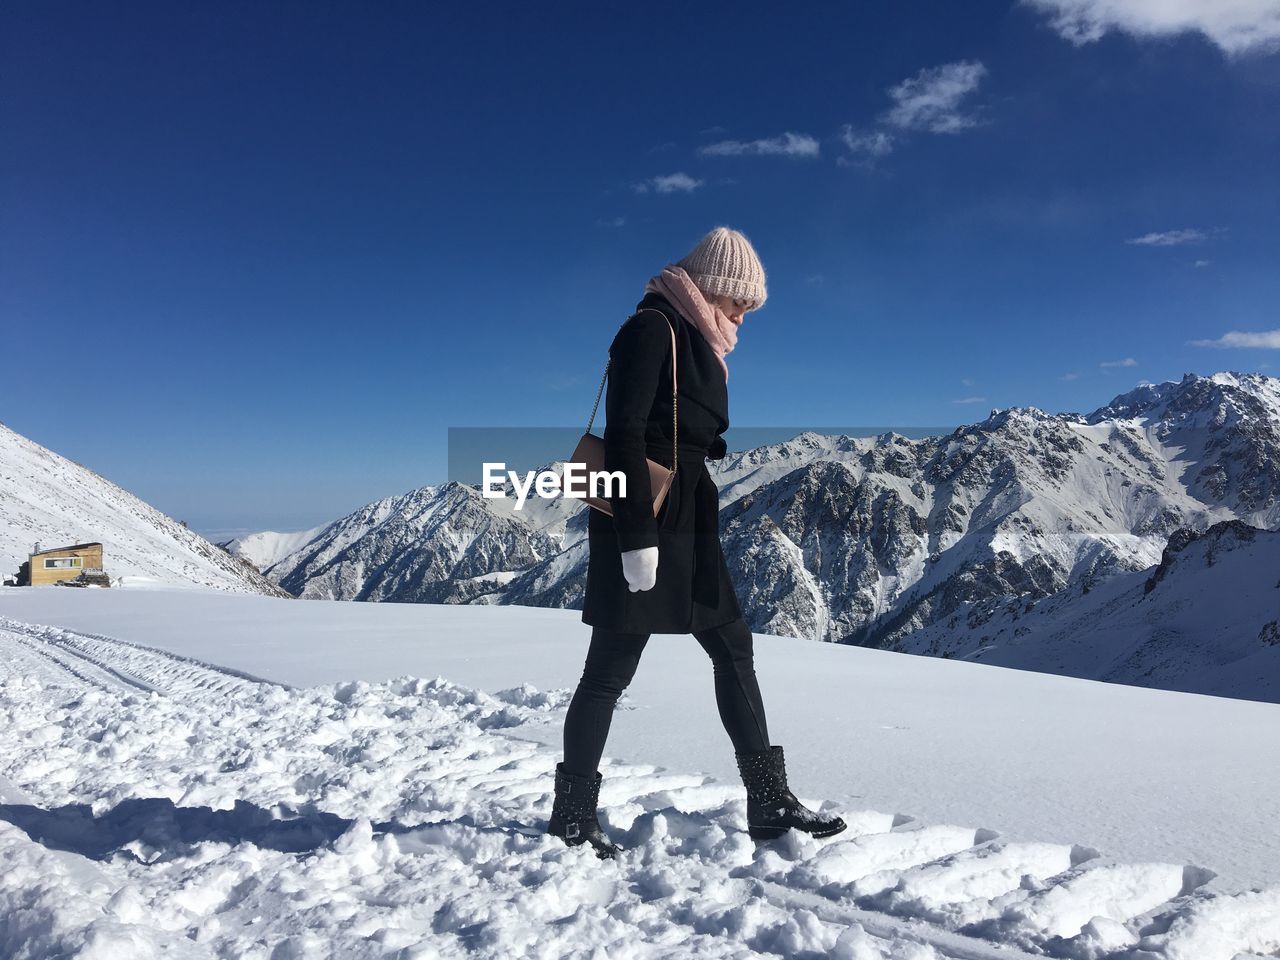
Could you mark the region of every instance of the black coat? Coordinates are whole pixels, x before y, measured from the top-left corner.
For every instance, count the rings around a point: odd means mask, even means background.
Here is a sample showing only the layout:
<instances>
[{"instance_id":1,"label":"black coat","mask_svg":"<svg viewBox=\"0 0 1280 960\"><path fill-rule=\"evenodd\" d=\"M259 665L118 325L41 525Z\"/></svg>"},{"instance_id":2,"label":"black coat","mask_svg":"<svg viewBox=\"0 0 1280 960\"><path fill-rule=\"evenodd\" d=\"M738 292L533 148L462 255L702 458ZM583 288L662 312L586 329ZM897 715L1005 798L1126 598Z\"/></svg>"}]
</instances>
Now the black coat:
<instances>
[{"instance_id":1,"label":"black coat","mask_svg":"<svg viewBox=\"0 0 1280 960\"><path fill-rule=\"evenodd\" d=\"M722 552L719 537L718 490L707 469L705 458L720 459L727 449L721 435L729 426L727 387L720 362L702 333L659 294L649 293L639 303L636 314L621 327L611 344L605 408L605 468L625 473L627 497L612 497L613 517L589 507L589 560L582 622L628 633L689 633L733 621L742 615ZM656 518L645 457L672 466L671 333L675 329L678 373L678 461L675 479ZM660 548L656 584L651 590L631 592L622 571L621 552L652 546Z\"/></svg>"}]
</instances>

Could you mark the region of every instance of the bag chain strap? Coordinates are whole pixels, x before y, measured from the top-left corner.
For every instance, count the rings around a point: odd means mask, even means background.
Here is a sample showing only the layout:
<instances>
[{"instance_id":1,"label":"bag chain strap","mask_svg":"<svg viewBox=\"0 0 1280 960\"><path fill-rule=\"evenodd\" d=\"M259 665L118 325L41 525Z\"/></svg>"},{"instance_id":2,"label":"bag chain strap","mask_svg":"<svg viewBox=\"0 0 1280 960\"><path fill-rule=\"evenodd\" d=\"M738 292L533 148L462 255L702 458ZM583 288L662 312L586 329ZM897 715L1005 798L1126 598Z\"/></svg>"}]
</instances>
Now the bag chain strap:
<instances>
[{"instance_id":1,"label":"bag chain strap","mask_svg":"<svg viewBox=\"0 0 1280 960\"><path fill-rule=\"evenodd\" d=\"M674 474L677 466L678 452L677 432L678 428L677 403L676 349L674 328L671 328L672 342L672 359L673 363L672 384L673 418L673 463L672 470ZM607 362L588 423L585 432L590 433L591 429L604 388L612 358ZM666 316L660 311L653 308L647 308L637 312L633 317L646 310L660 313L666 321Z\"/></svg>"}]
</instances>

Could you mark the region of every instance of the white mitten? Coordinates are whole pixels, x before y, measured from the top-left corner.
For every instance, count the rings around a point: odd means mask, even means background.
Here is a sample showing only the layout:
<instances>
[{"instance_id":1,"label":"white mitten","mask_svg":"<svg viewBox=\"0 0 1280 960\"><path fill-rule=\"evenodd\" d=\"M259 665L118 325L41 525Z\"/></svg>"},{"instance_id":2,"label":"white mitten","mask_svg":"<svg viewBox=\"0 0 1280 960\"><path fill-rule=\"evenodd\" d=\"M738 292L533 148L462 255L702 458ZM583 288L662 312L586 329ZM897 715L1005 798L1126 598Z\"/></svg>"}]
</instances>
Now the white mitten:
<instances>
[{"instance_id":1,"label":"white mitten","mask_svg":"<svg viewBox=\"0 0 1280 960\"><path fill-rule=\"evenodd\" d=\"M622 552L621 557L624 575L628 582L630 592L649 590L655 586L659 552L657 546Z\"/></svg>"}]
</instances>

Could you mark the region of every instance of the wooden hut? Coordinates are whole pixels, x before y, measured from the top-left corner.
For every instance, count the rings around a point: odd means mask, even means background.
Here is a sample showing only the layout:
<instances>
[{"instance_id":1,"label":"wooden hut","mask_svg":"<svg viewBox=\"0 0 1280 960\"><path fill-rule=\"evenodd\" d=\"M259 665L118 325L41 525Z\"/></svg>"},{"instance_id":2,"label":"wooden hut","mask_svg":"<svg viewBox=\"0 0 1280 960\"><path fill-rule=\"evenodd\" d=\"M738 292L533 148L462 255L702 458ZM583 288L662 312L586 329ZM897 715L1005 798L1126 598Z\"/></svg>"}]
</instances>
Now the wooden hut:
<instances>
[{"instance_id":1,"label":"wooden hut","mask_svg":"<svg viewBox=\"0 0 1280 960\"><path fill-rule=\"evenodd\" d=\"M59 582L81 577L103 580L103 545L99 543L85 543L35 552L29 555L29 584L34 586Z\"/></svg>"}]
</instances>

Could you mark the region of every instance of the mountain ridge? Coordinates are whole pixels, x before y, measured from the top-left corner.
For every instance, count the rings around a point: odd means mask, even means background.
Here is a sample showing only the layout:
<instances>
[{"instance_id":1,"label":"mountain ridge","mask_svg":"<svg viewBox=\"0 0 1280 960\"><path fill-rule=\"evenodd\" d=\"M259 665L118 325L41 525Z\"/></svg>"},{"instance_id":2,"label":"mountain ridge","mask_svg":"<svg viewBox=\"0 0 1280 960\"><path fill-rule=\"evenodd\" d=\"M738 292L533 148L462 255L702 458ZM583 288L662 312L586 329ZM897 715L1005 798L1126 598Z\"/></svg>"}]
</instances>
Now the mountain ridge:
<instances>
[{"instance_id":1,"label":"mountain ridge","mask_svg":"<svg viewBox=\"0 0 1280 960\"><path fill-rule=\"evenodd\" d=\"M1225 520L1265 529L1280 527L1280 381L1258 374L1222 373L1136 387L1088 413L1049 413L1034 406L1002 408L942 436L913 439L889 432L873 437L826 436L807 430L781 443L731 453L707 466L720 491L722 543L747 621L757 631L920 653L922 632L937 624L988 616L1004 602L1086 593L1118 577L1154 568L1177 531L1201 532ZM553 500L535 524L492 501L475 502L486 525L496 514L516 525L502 528L509 548L466 558L467 544L486 531L437 525L434 534L453 544L448 563L428 564L432 575L421 579L379 577L378 589L349 589L345 597L580 608L585 579L587 507ZM358 511L339 522L349 544L387 564L415 565L399 553L439 552L440 544L403 535L383 544L376 525L361 525ZM312 578L295 552L270 570L304 595ZM938 642L935 631L922 649L963 656L969 650Z\"/></svg>"}]
</instances>

